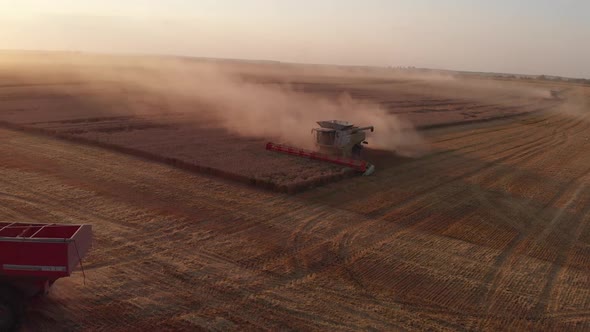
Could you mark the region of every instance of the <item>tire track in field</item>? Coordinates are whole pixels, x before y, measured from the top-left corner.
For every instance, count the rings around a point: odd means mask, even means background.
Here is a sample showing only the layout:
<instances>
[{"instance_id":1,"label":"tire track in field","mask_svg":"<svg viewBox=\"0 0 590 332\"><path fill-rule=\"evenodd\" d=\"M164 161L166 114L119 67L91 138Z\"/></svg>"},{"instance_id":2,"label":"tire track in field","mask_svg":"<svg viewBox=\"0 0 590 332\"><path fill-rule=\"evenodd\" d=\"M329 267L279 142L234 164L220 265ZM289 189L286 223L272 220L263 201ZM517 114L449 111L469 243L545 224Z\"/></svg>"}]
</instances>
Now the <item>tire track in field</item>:
<instances>
[{"instance_id":1,"label":"tire track in field","mask_svg":"<svg viewBox=\"0 0 590 332\"><path fill-rule=\"evenodd\" d=\"M494 154L495 155L502 154L511 151L515 151L512 153L507 155L493 160L482 166L477 167L474 169L448 179L431 186L425 188L413 193L413 196L408 198L409 201L414 197L418 197L450 184L463 181L463 179L471 177L482 172L493 168L522 154L521 148L525 150L523 151L534 152L542 151L555 144L553 137L545 136L540 140L534 138L524 143L515 145ZM387 206L369 213L368 217L373 218L377 218L390 212L398 208L396 204L393 206ZM424 177L415 180L416 183L425 181Z\"/></svg>"},{"instance_id":2,"label":"tire track in field","mask_svg":"<svg viewBox=\"0 0 590 332\"><path fill-rule=\"evenodd\" d=\"M341 236L341 239L337 243L338 248L337 249L339 263L344 271L347 277L357 289L361 291L364 295L368 297L375 298L373 294L368 291L363 283L354 273L347 265L350 265L346 262L348 262L351 256L350 249L351 244L352 236L348 231L344 231Z\"/></svg>"},{"instance_id":3,"label":"tire track in field","mask_svg":"<svg viewBox=\"0 0 590 332\"><path fill-rule=\"evenodd\" d=\"M545 146L537 147L537 150L545 148L548 146L552 143L554 143L554 142L551 136L545 140L548 142ZM398 208L400 208L404 205L412 201L412 199L408 199L410 200L405 201L398 206L397 206L393 209ZM445 185L447 185L455 181L448 181L446 182L441 184L437 186L437 189ZM518 153L505 157L502 161L513 156L514 155L518 155ZM456 180L462 178L466 175L458 176ZM425 191L425 193L434 191L432 190L434 189L430 189ZM475 173L474 174L480 171L481 170L475 170L477 171L471 173ZM412 198L420 197L419 196L421 195L417 195ZM532 150L531 154L532 156L532 152L536 152ZM367 225L363 225L364 228Z\"/></svg>"},{"instance_id":4,"label":"tire track in field","mask_svg":"<svg viewBox=\"0 0 590 332\"><path fill-rule=\"evenodd\" d=\"M368 254L388 243L394 238L398 236L400 232L408 230L410 226L415 227L433 221L426 218L420 218L418 217L422 211L437 204L438 202L431 203L422 205L418 208L409 212L405 216L397 218L396 223L390 225L387 234L385 234L378 239L372 239L372 244L361 249L353 253L346 252L348 259L345 260L345 264L349 265L361 259ZM364 223L353 227L344 228L343 231L355 234L357 230L371 226ZM463 189L446 198L461 197L467 190ZM322 270L309 271L308 275L320 273ZM329 266L324 269L333 269L333 266ZM341 237L341 242L348 237ZM356 279L356 275L352 277ZM341 244L336 245L341 246Z\"/></svg>"},{"instance_id":5,"label":"tire track in field","mask_svg":"<svg viewBox=\"0 0 590 332\"><path fill-rule=\"evenodd\" d=\"M314 213L314 216L306 220L304 219L300 227L296 230L291 242L288 246L292 250L290 255L294 262L294 280L303 278L306 274L306 269L302 268L302 266L305 262L299 259L299 253L301 253L305 247L302 239L305 233L308 233L316 224L320 220L330 215L332 211L327 211L323 211L318 213ZM296 218L300 220L302 219Z\"/></svg>"},{"instance_id":6,"label":"tire track in field","mask_svg":"<svg viewBox=\"0 0 590 332\"><path fill-rule=\"evenodd\" d=\"M491 269L489 274L485 277L483 285L491 283L486 296L490 297L490 293L496 292L499 285L496 284L499 282L499 275L503 272L501 267L505 264L508 258L512 256L515 250L525 237L528 232L519 232L517 236L509 243L506 250L505 250L499 255ZM559 192L552 196L552 197L546 206L548 208L555 204L571 186L571 182L561 188ZM532 219L536 219L543 215L546 211L546 209L542 209L535 214ZM489 303L489 301L482 300L481 303Z\"/></svg>"},{"instance_id":7,"label":"tire track in field","mask_svg":"<svg viewBox=\"0 0 590 332\"><path fill-rule=\"evenodd\" d=\"M491 300L492 295L499 291L501 275L505 272L503 267L515 253L518 247L531 232L532 231L526 230L518 233L507 246L505 250L498 256L489 273L485 277L481 287L489 286L479 302L479 305L484 305L481 311L485 312L484 318L485 317L491 318L491 313L490 311L493 304ZM531 220L537 220L549 210L564 194L570 190L577 180L573 179L559 189L559 191L553 195L544 208L538 211ZM486 321L481 321L479 327L481 329ZM581 129L578 133L582 131Z\"/></svg>"},{"instance_id":8,"label":"tire track in field","mask_svg":"<svg viewBox=\"0 0 590 332\"><path fill-rule=\"evenodd\" d=\"M535 154L535 152L538 152L538 150L545 149L548 147L549 147L556 143L554 142L553 138L551 138L547 140L548 143L541 147L533 150L531 151L530 149L527 158L528 159L532 158ZM558 144L561 144L566 143L563 140L559 140ZM503 158L506 159L506 158L507 157Z\"/></svg>"},{"instance_id":9,"label":"tire track in field","mask_svg":"<svg viewBox=\"0 0 590 332\"><path fill-rule=\"evenodd\" d=\"M333 243L338 247L342 246L337 239L351 239L353 234L362 229L370 228L372 224L381 221L369 219L361 215L357 216L366 220L360 221L347 227L345 226L335 228L335 235L329 237L325 237L312 236L308 242L315 242L316 247L329 242ZM396 236L397 232L401 231L408 227L411 223L416 222L417 225L424 220L415 217L421 210L426 210L437 203L430 202L419 207L403 217L399 217L397 222L389 227L386 240L378 242L385 243ZM326 214L326 220L338 220L341 222L337 225L344 225L344 221L351 218L349 211L335 210ZM321 273L330 266L324 268L307 270L304 276L295 279L301 280L313 274ZM361 250L363 251L354 253L350 260L355 261L361 258L370 251ZM324 216L312 217L304 227L308 227L312 223L316 222ZM270 260L263 261L267 263L285 256L285 252L275 256L273 255ZM448 197L460 197L466 192L466 188ZM400 210L403 206L413 203L412 199L399 206ZM306 247L300 247L291 254L295 255ZM349 236L342 236L343 233L349 233ZM284 284L276 286L277 288L284 287ZM346 256L351 256L347 252ZM350 263L347 259L346 264ZM372 248L372 245L367 248ZM287 281L292 282L293 280Z\"/></svg>"},{"instance_id":10,"label":"tire track in field","mask_svg":"<svg viewBox=\"0 0 590 332\"><path fill-rule=\"evenodd\" d=\"M532 317L537 319L545 315L550 301L550 297L552 293L559 274L563 269L571 251L581 235L581 230L587 225L590 220L590 203L586 201L586 207L578 214L568 217L573 221L568 224L568 230L563 239L564 243L557 250L557 257L553 263L548 275L547 279L537 303L532 312ZM590 173L590 168L581 178L581 182L575 192L566 204L551 221L548 227L541 235L541 240L546 236L545 234L552 231L558 222L564 218L563 212L572 207L584 189L588 190L586 179Z\"/></svg>"},{"instance_id":11,"label":"tire track in field","mask_svg":"<svg viewBox=\"0 0 590 332\"><path fill-rule=\"evenodd\" d=\"M333 218L334 211L326 210L325 207L318 204L310 205L304 206L293 206L291 210L285 214L275 216L265 221L265 223L279 227L283 224L298 225L295 230L290 231L288 238L283 246L283 250L276 252L270 252L266 253L261 256L253 257L240 263L249 268L256 269L262 266L269 265L288 259L292 261L296 276L302 270L301 266L302 262L298 257L299 253L307 247L303 243L304 240L311 241L318 239L318 237L309 232L321 219L327 219L329 220Z\"/></svg>"},{"instance_id":12,"label":"tire track in field","mask_svg":"<svg viewBox=\"0 0 590 332\"><path fill-rule=\"evenodd\" d=\"M478 197L480 201L490 207L488 211L501 220L507 223L506 224L511 225L520 232L525 231L525 225L518 224L513 222L512 217L504 214L502 209L496 207L490 202L487 199L481 192L473 192ZM513 182L519 182L515 177L521 176L519 172L514 172L512 168L506 167L501 170L494 172L490 172L493 177L497 181L504 178L504 181ZM587 130L587 125L586 127L568 136L565 132L559 132L558 128L553 131L553 136L560 135L559 140L554 145L545 147L546 149L553 148L567 144L568 141L571 136L581 132ZM532 160L539 155L537 151L531 150L521 154L518 158L515 159L515 163L522 165ZM585 123L578 121L565 128L565 130L570 130ZM526 208L522 207L518 209L524 212Z\"/></svg>"}]
</instances>

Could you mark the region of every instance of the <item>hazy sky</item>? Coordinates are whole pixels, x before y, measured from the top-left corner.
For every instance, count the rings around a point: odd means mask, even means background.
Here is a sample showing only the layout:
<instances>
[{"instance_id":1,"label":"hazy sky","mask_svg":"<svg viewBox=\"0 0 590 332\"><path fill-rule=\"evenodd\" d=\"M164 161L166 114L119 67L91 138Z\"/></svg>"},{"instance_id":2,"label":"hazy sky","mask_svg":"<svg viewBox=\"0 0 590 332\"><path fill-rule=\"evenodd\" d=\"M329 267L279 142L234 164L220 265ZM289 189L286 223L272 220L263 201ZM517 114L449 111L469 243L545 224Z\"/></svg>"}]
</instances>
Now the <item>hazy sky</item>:
<instances>
[{"instance_id":1,"label":"hazy sky","mask_svg":"<svg viewBox=\"0 0 590 332\"><path fill-rule=\"evenodd\" d=\"M0 49L46 49L111 52L174 54L214 57L279 60L295 62L408 66L484 71L548 74L590 78L590 1L585 0L356 0L153 0L0 0Z\"/></svg>"}]
</instances>

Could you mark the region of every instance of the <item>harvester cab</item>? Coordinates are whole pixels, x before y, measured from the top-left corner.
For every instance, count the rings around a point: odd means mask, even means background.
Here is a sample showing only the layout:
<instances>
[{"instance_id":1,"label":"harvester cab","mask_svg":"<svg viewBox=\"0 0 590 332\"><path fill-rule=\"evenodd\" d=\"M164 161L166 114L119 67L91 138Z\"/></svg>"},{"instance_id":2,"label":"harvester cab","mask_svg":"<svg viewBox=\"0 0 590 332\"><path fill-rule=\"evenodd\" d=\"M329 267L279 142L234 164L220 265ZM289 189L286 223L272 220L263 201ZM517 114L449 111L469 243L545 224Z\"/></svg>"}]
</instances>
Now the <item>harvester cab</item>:
<instances>
[{"instance_id":1,"label":"harvester cab","mask_svg":"<svg viewBox=\"0 0 590 332\"><path fill-rule=\"evenodd\" d=\"M561 95L562 91L554 89L552 89L551 91L550 89L551 98L557 100L562 100L562 96Z\"/></svg>"},{"instance_id":2,"label":"harvester cab","mask_svg":"<svg viewBox=\"0 0 590 332\"><path fill-rule=\"evenodd\" d=\"M319 128L313 128L311 132L315 134L315 143L316 147L320 152L340 156L347 158L360 158L363 144L368 144L366 141L366 130L374 131L374 126L358 127L346 121L332 120L328 121L318 121Z\"/></svg>"}]
</instances>

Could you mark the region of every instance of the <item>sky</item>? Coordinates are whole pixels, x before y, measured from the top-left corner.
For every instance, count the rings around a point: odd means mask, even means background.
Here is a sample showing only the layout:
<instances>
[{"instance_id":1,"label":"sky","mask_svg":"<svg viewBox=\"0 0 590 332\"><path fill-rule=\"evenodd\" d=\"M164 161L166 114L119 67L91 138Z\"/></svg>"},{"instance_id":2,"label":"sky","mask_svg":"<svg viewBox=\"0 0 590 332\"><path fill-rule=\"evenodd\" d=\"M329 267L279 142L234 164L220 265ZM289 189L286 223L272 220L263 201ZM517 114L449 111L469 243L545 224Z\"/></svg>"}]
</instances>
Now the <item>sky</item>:
<instances>
[{"instance_id":1,"label":"sky","mask_svg":"<svg viewBox=\"0 0 590 332\"><path fill-rule=\"evenodd\" d=\"M510 73L557 75L590 79L590 0L497 0L493 1L461 0L174 0L101 0L0 0L0 49L59 50L109 53L164 54L210 57L273 60L291 62L383 66L409 66L444 69Z\"/></svg>"}]
</instances>

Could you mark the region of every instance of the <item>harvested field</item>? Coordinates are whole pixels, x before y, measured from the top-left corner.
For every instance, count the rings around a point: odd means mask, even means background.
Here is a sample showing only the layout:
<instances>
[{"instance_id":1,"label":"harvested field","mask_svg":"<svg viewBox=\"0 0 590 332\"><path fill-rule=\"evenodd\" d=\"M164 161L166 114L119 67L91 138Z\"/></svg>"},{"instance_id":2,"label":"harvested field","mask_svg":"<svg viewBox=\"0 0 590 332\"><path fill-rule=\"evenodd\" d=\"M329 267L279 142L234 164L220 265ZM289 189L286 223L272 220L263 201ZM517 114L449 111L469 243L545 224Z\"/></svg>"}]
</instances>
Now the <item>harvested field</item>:
<instances>
[{"instance_id":1,"label":"harvested field","mask_svg":"<svg viewBox=\"0 0 590 332\"><path fill-rule=\"evenodd\" d=\"M172 117L156 120L158 114L117 114L99 107L94 115L82 108L84 121L68 120L65 111L52 120L49 113L42 119L12 114L10 119L0 110L4 125L0 137L0 219L42 222L91 223L95 231L95 247L84 263L86 280L81 273L57 282L49 296L35 304L27 313L29 330L264 330L520 330L590 330L590 117L590 90L568 85L568 99L558 107L513 118L431 129L421 132L431 149L413 158L394 157L385 152L371 152L379 171L370 177L354 177L292 195L273 192L185 170L113 150L55 138L58 134L98 141L110 139L118 147L133 141L136 149L183 153L196 159L202 150L192 148L197 137L188 121ZM201 123L197 127L217 139L239 140L235 133ZM186 146L175 142L169 129L190 142ZM253 138L235 151L247 151L258 142ZM51 135L31 133L30 128L46 129ZM11 129L16 124L30 129L24 131ZM141 134L142 143L129 138ZM109 130L129 125L130 130ZM164 127L140 127L156 123Z\"/></svg>"}]
</instances>

